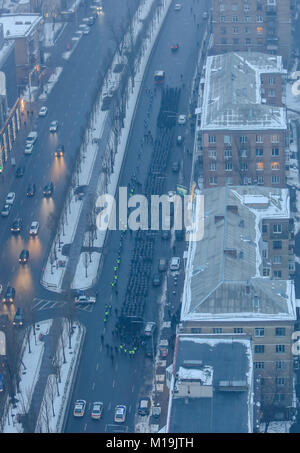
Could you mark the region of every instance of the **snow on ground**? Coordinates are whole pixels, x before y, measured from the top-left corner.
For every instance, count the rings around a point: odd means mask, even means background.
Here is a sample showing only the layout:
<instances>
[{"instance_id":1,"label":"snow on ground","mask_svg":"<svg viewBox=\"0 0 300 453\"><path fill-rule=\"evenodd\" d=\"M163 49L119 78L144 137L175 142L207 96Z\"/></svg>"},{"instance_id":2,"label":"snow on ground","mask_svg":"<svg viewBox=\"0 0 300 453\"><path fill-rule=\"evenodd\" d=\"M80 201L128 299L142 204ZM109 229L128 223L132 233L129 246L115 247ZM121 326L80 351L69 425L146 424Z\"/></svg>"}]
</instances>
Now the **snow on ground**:
<instances>
[{"instance_id":1,"label":"snow on ground","mask_svg":"<svg viewBox=\"0 0 300 453\"><path fill-rule=\"evenodd\" d=\"M86 289L90 287L95 283L94 280L97 275L97 271L101 255L99 252L91 252L91 263L90 260L90 254L85 252L80 254L80 258L78 263L73 281L71 287L77 289ZM87 253L87 257L84 255ZM85 268L87 264L87 269Z\"/></svg>"},{"instance_id":2,"label":"snow on ground","mask_svg":"<svg viewBox=\"0 0 300 453\"><path fill-rule=\"evenodd\" d=\"M54 71L49 78L48 82L44 85L43 89L43 93L39 96L39 99L47 99L47 97L50 93L57 82L60 76L63 69L62 67L56 67Z\"/></svg>"},{"instance_id":3,"label":"snow on ground","mask_svg":"<svg viewBox=\"0 0 300 453\"><path fill-rule=\"evenodd\" d=\"M296 82L292 82L294 83L287 83L286 88L286 104L287 108L295 110L299 112L300 114L300 93L297 95L295 95L292 91L293 84Z\"/></svg>"},{"instance_id":4,"label":"snow on ground","mask_svg":"<svg viewBox=\"0 0 300 453\"><path fill-rule=\"evenodd\" d=\"M57 355L58 361L61 365L60 372L60 382L57 381L55 375L49 375L46 388L45 387L44 397L41 405L36 427L36 432L45 432L57 433L61 432L68 400L78 359L80 354L81 348L80 349L85 332L78 322L74 324L75 330L71 338L71 347L69 350L69 344L68 327L66 323L63 323L63 332L58 343ZM64 363L64 357L62 343L64 347L66 363ZM47 423L47 418L49 421L49 426ZM52 410L54 410L54 416L52 411Z\"/></svg>"},{"instance_id":5,"label":"snow on ground","mask_svg":"<svg viewBox=\"0 0 300 453\"><path fill-rule=\"evenodd\" d=\"M42 321L36 324L36 342L32 328L30 335L30 343L31 353L29 353L27 338L25 337L22 347L22 361L20 377L21 379L19 386L21 392L16 394L16 398L19 400L14 408L7 401L6 406L7 412L5 417L3 433L13 433L22 432L23 430L21 425L15 421L17 414L22 414L28 410L40 370L40 366L44 350L44 342L39 340L39 336L41 333L45 335L48 333L52 324L52 319L50 320Z\"/></svg>"},{"instance_id":6,"label":"snow on ground","mask_svg":"<svg viewBox=\"0 0 300 453\"><path fill-rule=\"evenodd\" d=\"M267 432L270 433L289 433L290 428L292 424L292 422L288 421L273 421L269 424ZM260 426L260 432L265 432L265 425L263 422Z\"/></svg>"},{"instance_id":7,"label":"snow on ground","mask_svg":"<svg viewBox=\"0 0 300 453\"><path fill-rule=\"evenodd\" d=\"M32 87L31 86L30 91L28 86L27 85L24 91L23 92L23 96L22 94L23 99L27 102L31 102L35 100L35 96L38 90L38 87ZM30 98L31 96L31 100Z\"/></svg>"},{"instance_id":8,"label":"snow on ground","mask_svg":"<svg viewBox=\"0 0 300 453\"><path fill-rule=\"evenodd\" d=\"M54 45L57 37L59 33L63 32L64 27L65 28L66 24L59 22L54 23L50 22L45 22L43 27L44 31L44 46L46 47L50 47Z\"/></svg>"}]
</instances>

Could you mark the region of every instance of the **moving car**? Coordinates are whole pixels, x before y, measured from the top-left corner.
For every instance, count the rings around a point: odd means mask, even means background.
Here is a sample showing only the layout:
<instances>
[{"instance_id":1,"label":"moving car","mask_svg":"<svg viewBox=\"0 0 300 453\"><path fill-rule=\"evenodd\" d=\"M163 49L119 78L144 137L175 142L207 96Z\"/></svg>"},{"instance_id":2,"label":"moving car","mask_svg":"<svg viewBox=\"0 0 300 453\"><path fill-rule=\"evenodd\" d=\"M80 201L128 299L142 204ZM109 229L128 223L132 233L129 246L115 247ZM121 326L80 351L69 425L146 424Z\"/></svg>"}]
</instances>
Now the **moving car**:
<instances>
[{"instance_id":1,"label":"moving car","mask_svg":"<svg viewBox=\"0 0 300 453\"><path fill-rule=\"evenodd\" d=\"M21 166L17 168L16 171L16 177L21 177L23 176L25 171L25 167L23 166Z\"/></svg>"},{"instance_id":2,"label":"moving car","mask_svg":"<svg viewBox=\"0 0 300 453\"><path fill-rule=\"evenodd\" d=\"M5 204L8 204L13 205L15 198L15 193L13 192L9 192L6 198Z\"/></svg>"},{"instance_id":3,"label":"moving car","mask_svg":"<svg viewBox=\"0 0 300 453\"><path fill-rule=\"evenodd\" d=\"M176 144L178 145L182 145L184 141L184 137L179 135L176 140Z\"/></svg>"},{"instance_id":4,"label":"moving car","mask_svg":"<svg viewBox=\"0 0 300 453\"><path fill-rule=\"evenodd\" d=\"M24 321L23 316L23 312L22 308L18 307L16 311L14 316L13 323L14 326L22 326Z\"/></svg>"},{"instance_id":5,"label":"moving car","mask_svg":"<svg viewBox=\"0 0 300 453\"><path fill-rule=\"evenodd\" d=\"M178 172L180 168L180 164L179 161L174 161L172 164L172 171L176 173Z\"/></svg>"},{"instance_id":6,"label":"moving car","mask_svg":"<svg viewBox=\"0 0 300 453\"><path fill-rule=\"evenodd\" d=\"M35 236L38 235L39 226L39 222L35 221L34 220L31 224L30 228L29 233L31 236Z\"/></svg>"},{"instance_id":7,"label":"moving car","mask_svg":"<svg viewBox=\"0 0 300 453\"><path fill-rule=\"evenodd\" d=\"M186 115L182 114L181 113L178 117L178 124L180 125L184 125L186 122Z\"/></svg>"},{"instance_id":8,"label":"moving car","mask_svg":"<svg viewBox=\"0 0 300 453\"><path fill-rule=\"evenodd\" d=\"M20 218L17 218L13 223L10 229L12 233L17 234L21 232L22 226L22 222Z\"/></svg>"},{"instance_id":9,"label":"moving car","mask_svg":"<svg viewBox=\"0 0 300 453\"><path fill-rule=\"evenodd\" d=\"M170 266L170 270L173 271L179 270L180 266L180 258L178 257L174 257L171 259Z\"/></svg>"},{"instance_id":10,"label":"moving car","mask_svg":"<svg viewBox=\"0 0 300 453\"><path fill-rule=\"evenodd\" d=\"M153 277L152 282L153 286L160 286L161 282L161 275L157 273L153 275Z\"/></svg>"},{"instance_id":11,"label":"moving car","mask_svg":"<svg viewBox=\"0 0 300 453\"><path fill-rule=\"evenodd\" d=\"M171 50L172 52L176 52L179 48L179 44L177 43L174 44L174 42L171 46Z\"/></svg>"},{"instance_id":12,"label":"moving car","mask_svg":"<svg viewBox=\"0 0 300 453\"><path fill-rule=\"evenodd\" d=\"M154 355L154 349L153 341L151 337L147 337L145 340L144 344L145 352L145 356L153 359Z\"/></svg>"},{"instance_id":13,"label":"moving car","mask_svg":"<svg viewBox=\"0 0 300 453\"><path fill-rule=\"evenodd\" d=\"M149 397L144 397L140 399L138 409L138 414L142 416L145 416L150 414L151 402L151 401Z\"/></svg>"},{"instance_id":14,"label":"moving car","mask_svg":"<svg viewBox=\"0 0 300 453\"><path fill-rule=\"evenodd\" d=\"M89 296L84 294L83 294L76 296L74 300L75 304L85 304L96 303L96 297Z\"/></svg>"},{"instance_id":15,"label":"moving car","mask_svg":"<svg viewBox=\"0 0 300 453\"><path fill-rule=\"evenodd\" d=\"M114 422L117 423L121 423L125 422L126 417L126 413L127 409L125 405L117 405L115 408Z\"/></svg>"},{"instance_id":16,"label":"moving car","mask_svg":"<svg viewBox=\"0 0 300 453\"><path fill-rule=\"evenodd\" d=\"M73 412L73 415L76 417L83 417L85 412L86 402L85 400L76 400Z\"/></svg>"},{"instance_id":17,"label":"moving car","mask_svg":"<svg viewBox=\"0 0 300 453\"><path fill-rule=\"evenodd\" d=\"M162 258L159 260L158 269L161 273L162 272L167 270L167 260L164 258Z\"/></svg>"},{"instance_id":18,"label":"moving car","mask_svg":"<svg viewBox=\"0 0 300 453\"><path fill-rule=\"evenodd\" d=\"M44 187L43 192L44 197L48 197L52 196L54 188L54 186L52 182L48 182Z\"/></svg>"},{"instance_id":19,"label":"moving car","mask_svg":"<svg viewBox=\"0 0 300 453\"><path fill-rule=\"evenodd\" d=\"M24 150L24 154L27 155L31 155L33 150L33 144L31 143L27 143Z\"/></svg>"},{"instance_id":20,"label":"moving car","mask_svg":"<svg viewBox=\"0 0 300 453\"><path fill-rule=\"evenodd\" d=\"M177 11L181 10L182 6L181 4L175 4L174 9L176 11Z\"/></svg>"},{"instance_id":21,"label":"moving car","mask_svg":"<svg viewBox=\"0 0 300 453\"><path fill-rule=\"evenodd\" d=\"M38 115L40 116L38 117L45 117L47 114L48 110L46 106L42 106L40 110Z\"/></svg>"},{"instance_id":22,"label":"moving car","mask_svg":"<svg viewBox=\"0 0 300 453\"><path fill-rule=\"evenodd\" d=\"M158 70L154 72L154 83L157 84L164 84L165 78L165 71L162 70Z\"/></svg>"},{"instance_id":23,"label":"moving car","mask_svg":"<svg viewBox=\"0 0 300 453\"><path fill-rule=\"evenodd\" d=\"M5 303L9 302L12 303L14 302L15 294L15 289L13 287L9 286L8 286L4 295L2 299L2 302Z\"/></svg>"},{"instance_id":24,"label":"moving car","mask_svg":"<svg viewBox=\"0 0 300 453\"><path fill-rule=\"evenodd\" d=\"M91 414L91 418L97 420L101 418L103 409L103 403L101 402L94 402Z\"/></svg>"},{"instance_id":25,"label":"moving car","mask_svg":"<svg viewBox=\"0 0 300 453\"><path fill-rule=\"evenodd\" d=\"M96 20L94 16L90 16L92 17L89 17L87 22L88 26L92 26L95 22L95 20Z\"/></svg>"},{"instance_id":26,"label":"moving car","mask_svg":"<svg viewBox=\"0 0 300 453\"><path fill-rule=\"evenodd\" d=\"M58 145L55 151L55 156L58 157L62 157L64 154L64 145L60 144L61 145Z\"/></svg>"},{"instance_id":27,"label":"moving car","mask_svg":"<svg viewBox=\"0 0 300 453\"><path fill-rule=\"evenodd\" d=\"M154 332L156 328L156 323L154 322L147 322L145 325L144 331L144 335L148 337L153 335Z\"/></svg>"},{"instance_id":28,"label":"moving car","mask_svg":"<svg viewBox=\"0 0 300 453\"><path fill-rule=\"evenodd\" d=\"M36 191L36 187L34 183L33 183L29 184L29 185L27 189L27 197L32 197L34 196Z\"/></svg>"},{"instance_id":29,"label":"moving car","mask_svg":"<svg viewBox=\"0 0 300 453\"><path fill-rule=\"evenodd\" d=\"M58 128L59 123L57 123L59 122L55 120L56 121L52 121L50 124L49 131L52 132L56 132Z\"/></svg>"},{"instance_id":30,"label":"moving car","mask_svg":"<svg viewBox=\"0 0 300 453\"><path fill-rule=\"evenodd\" d=\"M29 257L29 251L25 249L23 249L20 254L19 258L19 262L20 264L24 264L28 263Z\"/></svg>"},{"instance_id":31,"label":"moving car","mask_svg":"<svg viewBox=\"0 0 300 453\"><path fill-rule=\"evenodd\" d=\"M38 137L38 133L35 131L31 131L28 135L26 140L26 144L31 144L33 145L36 141Z\"/></svg>"},{"instance_id":32,"label":"moving car","mask_svg":"<svg viewBox=\"0 0 300 453\"><path fill-rule=\"evenodd\" d=\"M1 216L6 217L9 215L11 209L11 205L9 204L5 204L2 209L1 212Z\"/></svg>"}]
</instances>

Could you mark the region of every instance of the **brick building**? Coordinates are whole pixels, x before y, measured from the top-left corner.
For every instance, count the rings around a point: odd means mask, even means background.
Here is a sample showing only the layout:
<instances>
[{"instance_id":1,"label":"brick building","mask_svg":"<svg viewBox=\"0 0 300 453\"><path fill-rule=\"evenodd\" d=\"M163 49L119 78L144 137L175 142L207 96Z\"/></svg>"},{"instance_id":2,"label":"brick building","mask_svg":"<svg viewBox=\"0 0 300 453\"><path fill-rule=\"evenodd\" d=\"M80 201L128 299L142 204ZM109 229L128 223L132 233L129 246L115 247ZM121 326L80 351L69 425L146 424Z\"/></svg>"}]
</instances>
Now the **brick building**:
<instances>
[{"instance_id":1,"label":"brick building","mask_svg":"<svg viewBox=\"0 0 300 453\"><path fill-rule=\"evenodd\" d=\"M288 154L288 147L286 110L282 103L282 79L286 72L283 68L281 57L265 54L240 52L207 57L206 63L202 107L198 114L197 123L197 135L202 144L198 147L199 157L203 159L204 175L204 186L209 187L229 185L237 185L254 184L279 187L285 187L285 165Z\"/></svg>"},{"instance_id":2,"label":"brick building","mask_svg":"<svg viewBox=\"0 0 300 453\"><path fill-rule=\"evenodd\" d=\"M212 53L217 54L232 51L249 51L268 52L283 56L284 64L287 65L289 61L292 43L291 30L291 0L213 0L212 24L213 32L213 44Z\"/></svg>"},{"instance_id":3,"label":"brick building","mask_svg":"<svg viewBox=\"0 0 300 453\"><path fill-rule=\"evenodd\" d=\"M292 381L293 359L291 348L291 338L296 318L296 306L294 284L291 271L286 263L290 263L290 269L294 269L294 239L290 220L289 199L289 190L253 186L245 187L241 186L210 189L204 190L204 236L201 241L189 243L181 316L180 332L196 334L224 334L228 335L237 334L250 336L254 345L254 369L262 384L262 402L265 406L271 406L278 417L284 417L286 408L292 405L293 385Z\"/></svg>"}]
</instances>

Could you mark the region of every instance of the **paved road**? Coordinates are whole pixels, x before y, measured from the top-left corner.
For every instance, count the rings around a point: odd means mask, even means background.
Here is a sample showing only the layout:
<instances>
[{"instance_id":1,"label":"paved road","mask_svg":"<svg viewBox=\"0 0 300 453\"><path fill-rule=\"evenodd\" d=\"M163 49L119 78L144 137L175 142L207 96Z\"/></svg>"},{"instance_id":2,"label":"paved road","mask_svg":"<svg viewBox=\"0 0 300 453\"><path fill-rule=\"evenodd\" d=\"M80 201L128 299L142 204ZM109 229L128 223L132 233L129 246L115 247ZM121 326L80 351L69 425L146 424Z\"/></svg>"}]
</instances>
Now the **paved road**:
<instances>
[{"instance_id":1,"label":"paved road","mask_svg":"<svg viewBox=\"0 0 300 453\"><path fill-rule=\"evenodd\" d=\"M110 284L113 277L113 271L121 235L117 232L112 232L105 250L106 255L102 272L97 288L98 292L98 300L91 317L90 313L79 313L79 319L88 327L80 365L71 400L70 409L66 421L65 432L102 432L115 430L113 420L115 404L126 404L128 410L127 419L123 429L133 432L138 397L151 391L151 378L153 367L151 360L145 358L143 352L139 351L133 359L116 352L113 360L108 356L105 345L108 344L114 347L120 343L111 335L116 319L114 311L115 307L120 311L128 279L128 272L134 241L134 234L127 233L122 253L118 287L118 294L112 294ZM185 114L188 110L189 88L193 76L197 53L197 42L201 42L204 31L204 23L201 15L206 9L202 2L186 0L181 11L177 12L171 7L146 74L144 88L138 104L135 121L129 143L127 156L120 182L120 186L126 186L134 171L137 170L139 182L145 182L152 149L150 145L144 146L142 158L139 163L137 156L144 130L144 121L150 97L146 92L145 87L153 88L153 71L160 69L166 70L166 84L170 87L182 87L181 73L186 87L182 89L179 111ZM165 191L174 190L178 181L188 186L191 172L191 158L184 149L192 146L192 138L189 133L189 127L176 126L175 136L185 134L186 138L186 148L173 146L169 162L169 169L166 176ZM156 271L159 257L163 256L169 258L172 254L173 240L163 240L158 233L155 248L153 271ZM157 320L158 304L160 298L161 288L151 288L145 315L145 320ZM176 308L179 303L179 296L183 281L183 269L181 269L177 287L172 276L168 278L168 295L170 304ZM156 120L160 104L160 91L155 96L148 124L155 138ZM104 401L104 411L102 421L94 422L90 417L92 401ZM86 415L81 419L75 419L72 414L75 399L85 399L87 403ZM112 303L113 309L104 331L104 303ZM181 170L179 175L172 173L171 164L173 160L181 160ZM176 255L182 256L186 242L176 242ZM179 43L180 47L178 53L171 53L171 43ZM195 22L192 16L197 10ZM100 337L104 334L103 345ZM194 11L189 11L192 6Z\"/></svg>"},{"instance_id":2,"label":"paved road","mask_svg":"<svg viewBox=\"0 0 300 453\"><path fill-rule=\"evenodd\" d=\"M16 193L16 200L8 218L0 218L1 265L0 270L0 281L5 289L8 284L16 288L15 306L30 303L33 297L52 298L39 284L42 266L50 243L51 232L47 226L47 221L50 213L59 212L63 205L64 197L69 181L70 171L76 150L80 144L80 129L86 124L86 116L90 109L93 94L96 84L97 76L108 48L114 48L108 24L110 20L121 23L126 13L125 1L116 0L112 3L108 0L103 0L104 14L98 18L89 35L84 34L69 61L63 60L61 56L66 49L66 44L74 35L75 23L69 24L54 50L49 65L63 66L63 73L44 103L48 108L48 115L44 118L39 118L35 115L32 121L25 116L27 125L19 135L16 147L17 165L25 165L25 175L21 178L15 178L14 173L8 169L0 183L0 207L2 208L7 192L12 191ZM31 127L38 131L38 141L31 156L25 156L23 152L25 138ZM23 230L19 236L12 236L9 229L14 219L19 216L23 219ZM42 190L47 181L53 181L55 188L53 197L49 199L42 198ZM29 238L28 230L32 220L38 220L40 224L39 238ZM28 249L30 254L29 264L23 267L19 266L18 259L21 249ZM59 142L65 145L65 157L61 159L54 159L54 151ZM37 191L33 198L26 198L27 184L35 182ZM82 22L82 17L90 17L92 9L88 8L79 8L78 25ZM59 120L59 129L57 134L49 134L49 123L54 120ZM41 102L35 105L36 112L42 104ZM136 4L135 0L131 0L131 5Z\"/></svg>"}]
</instances>

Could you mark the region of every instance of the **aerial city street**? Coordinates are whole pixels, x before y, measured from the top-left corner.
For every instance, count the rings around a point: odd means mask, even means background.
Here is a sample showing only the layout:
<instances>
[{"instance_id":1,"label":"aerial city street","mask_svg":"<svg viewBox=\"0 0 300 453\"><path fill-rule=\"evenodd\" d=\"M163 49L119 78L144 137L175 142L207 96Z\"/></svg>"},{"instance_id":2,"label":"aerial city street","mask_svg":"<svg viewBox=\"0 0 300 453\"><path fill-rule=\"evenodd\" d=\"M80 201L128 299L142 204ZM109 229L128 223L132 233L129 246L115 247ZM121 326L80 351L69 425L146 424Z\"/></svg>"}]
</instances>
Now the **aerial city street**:
<instances>
[{"instance_id":1,"label":"aerial city street","mask_svg":"<svg viewBox=\"0 0 300 453\"><path fill-rule=\"evenodd\" d=\"M279 433L300 432L300 318L300 189L298 144L300 140L300 0L2 0L0 4L0 433L104 433L108 436L125 433L141 434L212 433Z\"/></svg>"}]
</instances>

